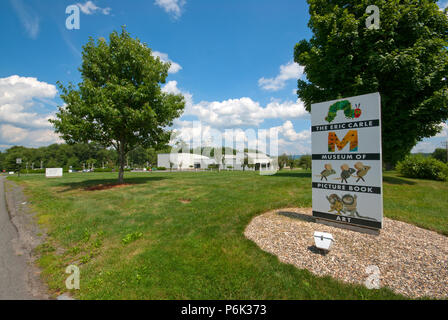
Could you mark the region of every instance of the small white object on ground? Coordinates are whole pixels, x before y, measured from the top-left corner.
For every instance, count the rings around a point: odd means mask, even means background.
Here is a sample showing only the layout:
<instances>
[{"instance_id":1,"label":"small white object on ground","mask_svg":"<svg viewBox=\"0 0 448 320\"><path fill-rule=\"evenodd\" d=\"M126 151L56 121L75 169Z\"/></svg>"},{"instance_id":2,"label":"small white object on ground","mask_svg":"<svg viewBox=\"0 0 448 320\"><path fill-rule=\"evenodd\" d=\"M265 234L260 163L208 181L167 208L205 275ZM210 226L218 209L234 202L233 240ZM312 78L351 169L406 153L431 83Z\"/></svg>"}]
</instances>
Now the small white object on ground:
<instances>
[{"instance_id":1,"label":"small white object on ground","mask_svg":"<svg viewBox=\"0 0 448 320\"><path fill-rule=\"evenodd\" d=\"M334 240L333 236L329 233L327 233L315 231L314 234L314 236L315 244L317 248L322 250L329 251Z\"/></svg>"},{"instance_id":2,"label":"small white object on ground","mask_svg":"<svg viewBox=\"0 0 448 320\"><path fill-rule=\"evenodd\" d=\"M63 169L61 168L46 168L45 176L48 178L62 177L63 175Z\"/></svg>"}]
</instances>

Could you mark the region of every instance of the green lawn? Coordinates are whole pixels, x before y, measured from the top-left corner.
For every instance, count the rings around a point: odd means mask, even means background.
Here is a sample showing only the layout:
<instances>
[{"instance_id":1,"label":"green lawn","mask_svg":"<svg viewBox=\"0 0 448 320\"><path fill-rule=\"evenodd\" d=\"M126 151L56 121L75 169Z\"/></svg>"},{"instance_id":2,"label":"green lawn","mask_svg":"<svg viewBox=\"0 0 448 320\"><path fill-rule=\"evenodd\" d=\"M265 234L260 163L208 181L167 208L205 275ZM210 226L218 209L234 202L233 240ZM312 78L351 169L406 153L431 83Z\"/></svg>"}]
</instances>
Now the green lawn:
<instances>
[{"instance_id":1,"label":"green lawn","mask_svg":"<svg viewBox=\"0 0 448 320\"><path fill-rule=\"evenodd\" d=\"M49 231L48 243L40 247L43 276L54 294L66 291L64 283L67 276L64 272L67 265L75 264L81 267L81 290L75 292L75 297L81 299L337 299L380 299L403 298L386 289L370 290L362 286L347 285L328 277L320 278L308 272L279 262L276 257L264 252L244 237L243 231L253 217L271 209L286 207L311 207L311 173L301 171L285 171L273 176L260 176L253 172L189 173L126 173L125 178L130 185L102 191L85 191L86 186L115 182L117 173L66 174L62 179L46 179L42 176L28 176L9 178L23 184L42 225ZM386 216L409 222L448 235L448 183L406 179L388 173L384 180L384 204Z\"/></svg>"}]
</instances>

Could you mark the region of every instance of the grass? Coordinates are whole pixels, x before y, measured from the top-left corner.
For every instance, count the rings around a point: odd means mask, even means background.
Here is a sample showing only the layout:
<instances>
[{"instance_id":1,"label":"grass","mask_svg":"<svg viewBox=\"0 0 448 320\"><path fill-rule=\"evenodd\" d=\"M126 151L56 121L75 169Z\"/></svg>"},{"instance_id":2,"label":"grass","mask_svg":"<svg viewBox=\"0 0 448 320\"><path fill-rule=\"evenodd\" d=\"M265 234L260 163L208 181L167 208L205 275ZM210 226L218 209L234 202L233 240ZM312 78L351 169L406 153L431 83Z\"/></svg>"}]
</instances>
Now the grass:
<instances>
[{"instance_id":1,"label":"grass","mask_svg":"<svg viewBox=\"0 0 448 320\"><path fill-rule=\"evenodd\" d=\"M65 291L65 268L72 263L81 268L81 289L74 292L77 299L388 299L403 298L387 289L369 290L362 286L345 284L328 277L317 277L308 272L280 262L276 257L261 250L243 235L244 229L253 217L268 210L285 207L311 207L311 173L302 171L285 171L272 176L260 176L253 172L189 173L125 173L128 185L105 190L85 191L90 187L100 184L115 183L116 173L65 174L62 179L46 179L42 176L26 176L9 178L24 185L33 207L38 213L39 223L48 230L48 241L37 249L42 254L39 262L43 270L42 275L55 295ZM448 235L448 183L406 179L391 173L384 177L384 207L386 216L415 224Z\"/></svg>"}]
</instances>

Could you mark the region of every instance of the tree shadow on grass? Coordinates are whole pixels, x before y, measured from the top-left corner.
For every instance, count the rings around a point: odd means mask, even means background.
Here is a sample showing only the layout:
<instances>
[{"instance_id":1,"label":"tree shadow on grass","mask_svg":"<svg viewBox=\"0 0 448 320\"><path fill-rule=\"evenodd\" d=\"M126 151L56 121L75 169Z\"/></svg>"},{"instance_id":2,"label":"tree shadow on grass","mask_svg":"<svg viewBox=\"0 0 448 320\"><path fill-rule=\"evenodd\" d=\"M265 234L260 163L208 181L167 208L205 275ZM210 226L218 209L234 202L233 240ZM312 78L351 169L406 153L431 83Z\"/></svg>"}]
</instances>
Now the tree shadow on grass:
<instances>
[{"instance_id":1,"label":"tree shadow on grass","mask_svg":"<svg viewBox=\"0 0 448 320\"><path fill-rule=\"evenodd\" d=\"M397 177L385 176L383 176L383 182L390 184L399 185L415 185L416 183L412 181Z\"/></svg>"},{"instance_id":2,"label":"tree shadow on grass","mask_svg":"<svg viewBox=\"0 0 448 320\"><path fill-rule=\"evenodd\" d=\"M292 172L284 171L280 171L273 175L273 177L288 177L307 178L311 178L311 172L298 172L290 171Z\"/></svg>"},{"instance_id":3,"label":"tree shadow on grass","mask_svg":"<svg viewBox=\"0 0 448 320\"><path fill-rule=\"evenodd\" d=\"M57 191L61 193L75 190L86 191L92 191L110 189L116 187L134 185L138 185L167 179L171 178L161 177L134 177L130 178L124 178L124 185L119 185L116 178L104 179L98 179L86 180L78 182L74 182L60 183L59 186L67 188L62 189L64 190Z\"/></svg>"}]
</instances>

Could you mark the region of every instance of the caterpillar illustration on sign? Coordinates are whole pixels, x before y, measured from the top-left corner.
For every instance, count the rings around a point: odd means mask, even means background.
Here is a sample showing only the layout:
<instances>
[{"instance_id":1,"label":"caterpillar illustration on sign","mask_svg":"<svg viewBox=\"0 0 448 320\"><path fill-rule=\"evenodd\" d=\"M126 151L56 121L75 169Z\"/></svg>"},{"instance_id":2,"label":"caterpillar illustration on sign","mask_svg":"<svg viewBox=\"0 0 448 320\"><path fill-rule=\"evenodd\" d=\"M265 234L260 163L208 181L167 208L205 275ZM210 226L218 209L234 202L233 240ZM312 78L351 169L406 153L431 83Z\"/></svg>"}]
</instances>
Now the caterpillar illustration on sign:
<instances>
[{"instance_id":1,"label":"caterpillar illustration on sign","mask_svg":"<svg viewBox=\"0 0 448 320\"><path fill-rule=\"evenodd\" d=\"M327 116L325 120L330 123L336 118L337 113L339 110L343 110L344 114L347 119L351 119L358 118L360 117L362 112L360 108L359 109L360 104L355 105L356 109L352 109L352 107L351 103L347 100L342 100L344 101L339 101L331 105L330 104L329 110Z\"/></svg>"}]
</instances>

